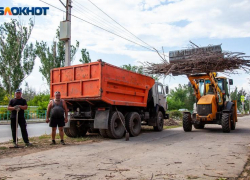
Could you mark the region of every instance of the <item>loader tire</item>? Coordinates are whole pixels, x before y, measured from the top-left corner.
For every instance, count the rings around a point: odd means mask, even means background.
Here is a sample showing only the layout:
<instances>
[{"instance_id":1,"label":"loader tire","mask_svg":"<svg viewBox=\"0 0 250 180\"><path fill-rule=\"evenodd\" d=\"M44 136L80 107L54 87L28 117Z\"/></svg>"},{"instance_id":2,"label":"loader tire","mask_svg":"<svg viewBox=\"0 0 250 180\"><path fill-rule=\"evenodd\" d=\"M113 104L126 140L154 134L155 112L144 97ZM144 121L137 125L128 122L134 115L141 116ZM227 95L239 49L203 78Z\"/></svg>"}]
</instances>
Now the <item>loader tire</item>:
<instances>
[{"instance_id":1,"label":"loader tire","mask_svg":"<svg viewBox=\"0 0 250 180\"><path fill-rule=\"evenodd\" d=\"M236 121L235 123L232 119L231 124L231 130L235 130L236 128Z\"/></svg>"},{"instance_id":2,"label":"loader tire","mask_svg":"<svg viewBox=\"0 0 250 180\"><path fill-rule=\"evenodd\" d=\"M159 111L156 118L157 118L156 121L156 126L152 127L154 128L154 131L162 131L163 130L164 120L163 113L160 111Z\"/></svg>"},{"instance_id":3,"label":"loader tire","mask_svg":"<svg viewBox=\"0 0 250 180\"><path fill-rule=\"evenodd\" d=\"M121 118L124 124L125 124L125 119L122 113L121 112L116 113L118 112L113 112L110 117L109 119L108 126L108 130L106 130L107 135L111 138L114 139L119 139L123 137L125 132L125 129L120 119ZM119 113L119 115L117 114ZM120 115L120 118L119 117Z\"/></svg>"},{"instance_id":4,"label":"loader tire","mask_svg":"<svg viewBox=\"0 0 250 180\"><path fill-rule=\"evenodd\" d=\"M185 132L189 132L192 131L192 123L191 122L190 115L185 113L183 115L183 128Z\"/></svg>"},{"instance_id":5,"label":"loader tire","mask_svg":"<svg viewBox=\"0 0 250 180\"><path fill-rule=\"evenodd\" d=\"M230 120L231 118L231 130L235 130L236 126L236 122L234 120L234 108L232 108L231 111L232 112L231 115ZM233 105L233 107L234 107L234 106Z\"/></svg>"},{"instance_id":6,"label":"loader tire","mask_svg":"<svg viewBox=\"0 0 250 180\"><path fill-rule=\"evenodd\" d=\"M204 129L205 125L206 124L194 124L194 128L197 129Z\"/></svg>"},{"instance_id":7,"label":"loader tire","mask_svg":"<svg viewBox=\"0 0 250 180\"><path fill-rule=\"evenodd\" d=\"M140 115L136 112L133 112L129 113L126 117L125 122L127 131L129 132L130 136L134 137L139 135L141 131L141 119Z\"/></svg>"},{"instance_id":8,"label":"loader tire","mask_svg":"<svg viewBox=\"0 0 250 180\"><path fill-rule=\"evenodd\" d=\"M230 114L228 113L222 113L222 120L221 118L222 129L224 133L230 133L231 127Z\"/></svg>"},{"instance_id":9,"label":"loader tire","mask_svg":"<svg viewBox=\"0 0 250 180\"><path fill-rule=\"evenodd\" d=\"M107 134L106 129L99 129L100 135L104 138L108 138L109 136Z\"/></svg>"}]
</instances>

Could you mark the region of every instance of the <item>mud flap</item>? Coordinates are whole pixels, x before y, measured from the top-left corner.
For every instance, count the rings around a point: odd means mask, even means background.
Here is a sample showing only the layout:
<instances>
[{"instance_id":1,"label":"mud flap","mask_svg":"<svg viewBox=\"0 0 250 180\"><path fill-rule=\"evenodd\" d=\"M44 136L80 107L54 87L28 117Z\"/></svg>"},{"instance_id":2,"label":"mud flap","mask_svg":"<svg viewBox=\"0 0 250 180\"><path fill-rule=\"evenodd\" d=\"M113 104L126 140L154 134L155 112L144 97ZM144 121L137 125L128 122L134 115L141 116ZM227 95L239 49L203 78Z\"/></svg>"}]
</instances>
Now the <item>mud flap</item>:
<instances>
[{"instance_id":1,"label":"mud flap","mask_svg":"<svg viewBox=\"0 0 250 180\"><path fill-rule=\"evenodd\" d=\"M111 111L107 110L104 110L106 111L96 111L95 117L94 120L94 128L97 129L108 129L108 124L109 112Z\"/></svg>"}]
</instances>

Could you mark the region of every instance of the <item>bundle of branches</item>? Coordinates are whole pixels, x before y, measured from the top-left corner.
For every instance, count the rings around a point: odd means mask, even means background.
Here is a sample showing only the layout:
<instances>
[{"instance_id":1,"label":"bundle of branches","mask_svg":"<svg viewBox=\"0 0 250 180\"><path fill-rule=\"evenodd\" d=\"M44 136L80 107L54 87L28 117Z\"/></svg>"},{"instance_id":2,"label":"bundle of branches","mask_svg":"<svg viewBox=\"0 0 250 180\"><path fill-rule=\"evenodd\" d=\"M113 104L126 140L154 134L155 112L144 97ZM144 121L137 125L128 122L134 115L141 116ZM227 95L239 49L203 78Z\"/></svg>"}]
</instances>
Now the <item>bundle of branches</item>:
<instances>
[{"instance_id":1,"label":"bundle of branches","mask_svg":"<svg viewBox=\"0 0 250 180\"><path fill-rule=\"evenodd\" d=\"M187 56L183 58L179 58L182 60L176 60L170 63L165 59L163 59L162 63L158 64L148 62L144 64L146 73L151 74L168 75L172 74L173 75L184 75L200 73L218 72L231 73L237 73L233 70L238 69L242 69L248 73L250 69L250 56L246 56L245 53L239 52L230 52L226 51L222 52L209 51L205 51L201 48L192 46L191 53Z\"/></svg>"}]
</instances>

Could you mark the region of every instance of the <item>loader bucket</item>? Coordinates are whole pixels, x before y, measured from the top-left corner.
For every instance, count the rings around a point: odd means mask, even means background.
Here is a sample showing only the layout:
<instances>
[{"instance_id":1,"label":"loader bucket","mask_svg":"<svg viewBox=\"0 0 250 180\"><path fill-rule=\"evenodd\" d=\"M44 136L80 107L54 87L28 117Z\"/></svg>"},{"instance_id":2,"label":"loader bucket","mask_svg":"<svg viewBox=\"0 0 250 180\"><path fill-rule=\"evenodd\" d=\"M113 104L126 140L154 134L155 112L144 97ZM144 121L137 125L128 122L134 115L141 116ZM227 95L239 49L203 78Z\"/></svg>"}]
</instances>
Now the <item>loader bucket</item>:
<instances>
[{"instance_id":1,"label":"loader bucket","mask_svg":"<svg viewBox=\"0 0 250 180\"><path fill-rule=\"evenodd\" d=\"M221 53L222 51L221 45L217 45L213 46L199 47L196 48L180 50L173 51L169 51L169 60L170 64L173 64L183 62L190 60L190 56L198 52L200 53L204 52L204 53L209 51L212 52L216 52Z\"/></svg>"}]
</instances>

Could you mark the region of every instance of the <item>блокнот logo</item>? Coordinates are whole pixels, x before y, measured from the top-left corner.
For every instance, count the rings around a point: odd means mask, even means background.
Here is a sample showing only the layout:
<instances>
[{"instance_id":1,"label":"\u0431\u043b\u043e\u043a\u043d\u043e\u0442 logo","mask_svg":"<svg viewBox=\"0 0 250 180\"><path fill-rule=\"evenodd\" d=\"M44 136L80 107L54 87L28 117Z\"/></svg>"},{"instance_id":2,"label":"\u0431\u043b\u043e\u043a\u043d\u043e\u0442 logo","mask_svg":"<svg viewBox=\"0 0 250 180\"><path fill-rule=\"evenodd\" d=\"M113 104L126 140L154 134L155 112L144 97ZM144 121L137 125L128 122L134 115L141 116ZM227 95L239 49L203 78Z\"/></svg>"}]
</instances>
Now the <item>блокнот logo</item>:
<instances>
[{"instance_id":1,"label":"\u0431\u043b\u043e\u043a\u043d\u043e\u0442 logo","mask_svg":"<svg viewBox=\"0 0 250 180\"><path fill-rule=\"evenodd\" d=\"M0 7L0 15L8 15L6 14L11 15L47 15L47 10L49 10L49 7L11 7L13 8L7 7Z\"/></svg>"}]
</instances>

